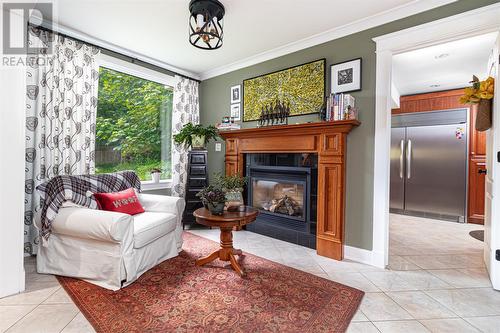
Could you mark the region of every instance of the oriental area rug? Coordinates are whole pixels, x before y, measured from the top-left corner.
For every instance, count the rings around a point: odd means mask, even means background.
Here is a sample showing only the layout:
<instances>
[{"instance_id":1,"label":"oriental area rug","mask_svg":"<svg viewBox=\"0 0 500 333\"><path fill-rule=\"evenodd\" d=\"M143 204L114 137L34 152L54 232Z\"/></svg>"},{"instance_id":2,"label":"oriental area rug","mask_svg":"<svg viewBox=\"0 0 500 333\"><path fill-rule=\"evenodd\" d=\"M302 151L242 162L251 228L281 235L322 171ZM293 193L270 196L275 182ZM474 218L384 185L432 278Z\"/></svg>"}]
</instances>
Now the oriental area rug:
<instances>
[{"instance_id":1,"label":"oriental area rug","mask_svg":"<svg viewBox=\"0 0 500 333\"><path fill-rule=\"evenodd\" d=\"M135 282L119 291L113 292L78 279L58 277L59 281L82 312L98 333L103 332L284 332L345 332L361 301L364 293L356 289L246 253L239 261L247 273L243 279L224 262L217 260L201 267L195 266L195 260L217 249L219 244L201 237L185 232L183 250L177 257L165 261L145 273Z\"/></svg>"}]
</instances>

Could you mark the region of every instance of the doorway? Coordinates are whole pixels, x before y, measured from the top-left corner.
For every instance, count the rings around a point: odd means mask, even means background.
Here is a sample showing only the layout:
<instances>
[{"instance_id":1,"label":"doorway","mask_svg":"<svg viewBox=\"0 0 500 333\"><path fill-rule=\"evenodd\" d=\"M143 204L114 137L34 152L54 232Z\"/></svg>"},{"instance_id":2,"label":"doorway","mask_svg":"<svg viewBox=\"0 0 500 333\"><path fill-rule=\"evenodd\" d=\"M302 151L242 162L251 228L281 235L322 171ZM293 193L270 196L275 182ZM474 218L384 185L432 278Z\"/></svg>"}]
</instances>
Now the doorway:
<instances>
[{"instance_id":1,"label":"doorway","mask_svg":"<svg viewBox=\"0 0 500 333\"><path fill-rule=\"evenodd\" d=\"M393 56L399 54L432 46L498 31L498 27L500 23L500 4L492 5L419 26L376 38L374 40L377 45L376 92L375 156L374 167L375 180L374 185L374 194L378 201L373 210L373 239L372 264L384 268L389 262L389 194L390 158L391 118L391 82L393 62ZM499 200L491 195L491 204L486 203L486 221L491 221L491 230L497 228L495 215L497 211L487 207L494 207L494 202ZM489 275L493 277L493 271L500 269L499 265L492 260L484 259L487 265L491 270ZM491 151L499 147L496 141L497 135L493 135L494 140L490 142ZM485 249L485 258L491 258L492 245L490 249ZM499 127L494 124L490 134L499 132ZM490 234L486 231L485 244L489 241ZM493 171L499 167L495 164L491 170ZM498 64L498 59L494 58L494 63ZM494 54L498 54L497 45ZM500 288L500 284L496 286L494 281L494 287ZM498 108L495 102L494 111Z\"/></svg>"},{"instance_id":2,"label":"doorway","mask_svg":"<svg viewBox=\"0 0 500 333\"><path fill-rule=\"evenodd\" d=\"M389 199L390 222L389 233L389 269L426 269L437 274L448 274L443 278L462 279L470 278L469 283L482 282L489 279L483 259L485 184L486 134L475 129L477 105L461 104L460 99L474 74L483 80L489 76L488 63L498 34L494 32L435 45L394 55L392 61L392 92L394 107L391 111L390 192ZM472 274L476 280L466 274Z\"/></svg>"}]
</instances>

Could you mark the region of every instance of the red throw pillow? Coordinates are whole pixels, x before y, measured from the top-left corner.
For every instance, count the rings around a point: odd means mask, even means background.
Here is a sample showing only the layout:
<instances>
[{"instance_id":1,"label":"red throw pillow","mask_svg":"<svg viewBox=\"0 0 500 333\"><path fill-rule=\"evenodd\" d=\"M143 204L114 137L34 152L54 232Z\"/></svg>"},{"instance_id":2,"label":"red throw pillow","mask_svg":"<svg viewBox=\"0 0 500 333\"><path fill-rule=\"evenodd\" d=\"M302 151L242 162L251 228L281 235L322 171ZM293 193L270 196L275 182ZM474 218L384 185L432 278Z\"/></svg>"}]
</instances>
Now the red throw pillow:
<instances>
[{"instance_id":1,"label":"red throw pillow","mask_svg":"<svg viewBox=\"0 0 500 333\"><path fill-rule=\"evenodd\" d=\"M125 213L131 215L133 215L145 212L145 211L138 199L138 198L133 188L128 189L123 191L111 193L95 193L93 194L96 200L100 206L100 209L104 210Z\"/></svg>"}]
</instances>

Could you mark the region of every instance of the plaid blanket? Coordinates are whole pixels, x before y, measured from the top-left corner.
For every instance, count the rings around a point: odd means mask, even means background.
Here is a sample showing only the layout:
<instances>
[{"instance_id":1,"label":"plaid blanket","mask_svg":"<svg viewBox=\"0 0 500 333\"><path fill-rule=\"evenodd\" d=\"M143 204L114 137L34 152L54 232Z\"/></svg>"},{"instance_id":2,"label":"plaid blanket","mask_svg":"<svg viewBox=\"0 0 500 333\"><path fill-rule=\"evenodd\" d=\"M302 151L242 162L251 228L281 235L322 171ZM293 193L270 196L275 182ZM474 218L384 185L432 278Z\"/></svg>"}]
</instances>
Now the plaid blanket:
<instances>
[{"instance_id":1,"label":"plaid blanket","mask_svg":"<svg viewBox=\"0 0 500 333\"><path fill-rule=\"evenodd\" d=\"M136 188L139 192L141 189L141 183L139 178L135 172L131 171L123 171L109 174L86 175L70 176L65 175L61 176L57 176L37 187L41 197L41 229L40 234L43 238L48 239L51 232L51 223L55 218L60 208L65 201L70 201L78 205L94 209L98 208L97 202L92 195L87 195L87 192L98 193L108 193L121 191L130 188Z\"/></svg>"}]
</instances>

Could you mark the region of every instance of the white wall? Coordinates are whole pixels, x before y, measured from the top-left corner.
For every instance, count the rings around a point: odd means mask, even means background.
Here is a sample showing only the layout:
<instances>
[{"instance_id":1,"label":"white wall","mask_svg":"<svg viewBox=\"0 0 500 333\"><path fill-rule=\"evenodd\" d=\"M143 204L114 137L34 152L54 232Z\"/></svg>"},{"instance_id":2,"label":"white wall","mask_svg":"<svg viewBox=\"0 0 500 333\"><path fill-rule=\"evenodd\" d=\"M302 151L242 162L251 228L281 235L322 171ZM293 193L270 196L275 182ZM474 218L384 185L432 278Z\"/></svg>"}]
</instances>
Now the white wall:
<instances>
[{"instance_id":1,"label":"white wall","mask_svg":"<svg viewBox=\"0 0 500 333\"><path fill-rule=\"evenodd\" d=\"M24 167L25 137L24 133L25 125L25 68L21 66L5 66L1 60L0 65L0 297L20 292L24 289L23 245L24 241ZM2 36L2 28L0 24L0 36ZM1 54L2 60L5 55ZM16 19L21 20L21 16Z\"/></svg>"},{"instance_id":2,"label":"white wall","mask_svg":"<svg viewBox=\"0 0 500 333\"><path fill-rule=\"evenodd\" d=\"M394 83L394 81L392 81L391 86L391 107L392 109L401 107L400 106L400 94L397 88Z\"/></svg>"}]
</instances>

